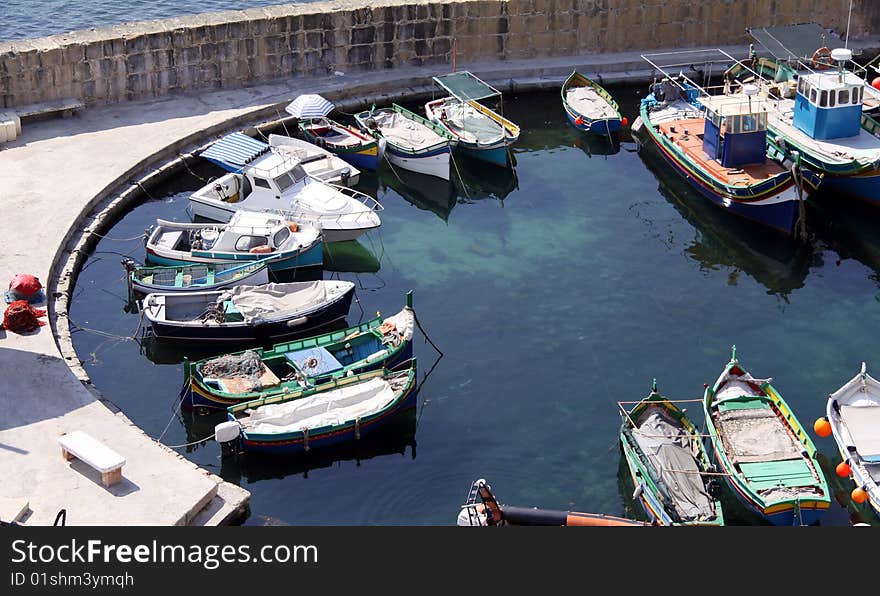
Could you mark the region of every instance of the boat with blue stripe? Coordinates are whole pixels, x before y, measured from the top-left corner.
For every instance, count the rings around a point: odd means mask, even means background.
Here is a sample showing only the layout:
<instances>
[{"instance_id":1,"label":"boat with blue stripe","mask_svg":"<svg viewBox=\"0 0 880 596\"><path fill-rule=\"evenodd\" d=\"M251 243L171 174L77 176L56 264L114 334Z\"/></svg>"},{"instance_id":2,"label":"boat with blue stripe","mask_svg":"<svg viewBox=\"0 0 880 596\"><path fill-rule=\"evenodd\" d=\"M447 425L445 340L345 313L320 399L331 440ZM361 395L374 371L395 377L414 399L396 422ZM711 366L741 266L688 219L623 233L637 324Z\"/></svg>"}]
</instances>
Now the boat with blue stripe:
<instances>
[{"instance_id":1,"label":"boat with blue stripe","mask_svg":"<svg viewBox=\"0 0 880 596\"><path fill-rule=\"evenodd\" d=\"M562 104L569 122L577 129L586 132L610 136L619 130L623 121L617 103L601 85L574 70L563 84L561 91Z\"/></svg>"}]
</instances>

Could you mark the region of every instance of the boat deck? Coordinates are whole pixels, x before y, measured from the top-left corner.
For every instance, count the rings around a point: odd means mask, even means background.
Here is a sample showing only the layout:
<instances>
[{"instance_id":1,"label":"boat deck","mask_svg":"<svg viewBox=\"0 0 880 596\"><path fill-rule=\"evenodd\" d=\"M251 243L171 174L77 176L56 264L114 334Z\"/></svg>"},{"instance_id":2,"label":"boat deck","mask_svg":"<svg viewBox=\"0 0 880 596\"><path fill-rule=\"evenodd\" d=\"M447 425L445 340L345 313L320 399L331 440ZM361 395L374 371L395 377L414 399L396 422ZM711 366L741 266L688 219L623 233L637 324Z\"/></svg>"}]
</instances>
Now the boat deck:
<instances>
[{"instance_id":1,"label":"boat deck","mask_svg":"<svg viewBox=\"0 0 880 596\"><path fill-rule=\"evenodd\" d=\"M605 119L614 119L618 118L617 111L609 104L605 98L601 97L597 90L588 86L573 86L568 89L566 93L566 100L571 106L577 112L594 120Z\"/></svg>"},{"instance_id":2,"label":"boat deck","mask_svg":"<svg viewBox=\"0 0 880 596\"><path fill-rule=\"evenodd\" d=\"M723 183L732 186L749 187L784 172L783 166L771 161L761 164L746 166L739 168L728 168L723 166L716 160L709 157L703 149L703 139L705 120L701 118L689 118L668 121L659 123L658 128L662 134L672 142L680 147L706 171Z\"/></svg>"}]
</instances>

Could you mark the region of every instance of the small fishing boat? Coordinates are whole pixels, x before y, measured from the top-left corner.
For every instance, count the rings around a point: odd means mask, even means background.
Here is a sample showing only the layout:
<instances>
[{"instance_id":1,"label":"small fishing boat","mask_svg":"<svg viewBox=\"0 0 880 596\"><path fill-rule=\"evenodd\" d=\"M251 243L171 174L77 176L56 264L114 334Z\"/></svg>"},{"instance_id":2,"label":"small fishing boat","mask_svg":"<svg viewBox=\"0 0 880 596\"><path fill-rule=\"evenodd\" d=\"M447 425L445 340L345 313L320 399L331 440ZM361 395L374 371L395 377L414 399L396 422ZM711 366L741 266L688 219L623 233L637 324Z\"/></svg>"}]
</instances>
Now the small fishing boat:
<instances>
[{"instance_id":1,"label":"small fishing boat","mask_svg":"<svg viewBox=\"0 0 880 596\"><path fill-rule=\"evenodd\" d=\"M618 403L624 418L619 437L621 446L635 489L634 496L638 498L653 523L666 526L720 526L725 524L720 501L721 486L714 473L714 469L703 446L702 437L682 409L659 394L655 380L650 394L627 411L622 403Z\"/></svg>"},{"instance_id":2,"label":"small fishing boat","mask_svg":"<svg viewBox=\"0 0 880 596\"><path fill-rule=\"evenodd\" d=\"M623 119L620 114L618 104L602 86L574 70L564 83L561 90L562 103L569 121L576 128L580 130L609 136L620 129Z\"/></svg>"},{"instance_id":3,"label":"small fishing boat","mask_svg":"<svg viewBox=\"0 0 880 596\"><path fill-rule=\"evenodd\" d=\"M379 368L393 369L399 364L412 358L412 340L415 317L409 293L406 306L394 316L376 318L363 324L304 339L282 343L265 350L250 350L194 362L184 361L185 384L183 394L183 406L189 408L226 408L231 405L278 393L287 393L323 383L330 379L365 372Z\"/></svg>"},{"instance_id":4,"label":"small fishing boat","mask_svg":"<svg viewBox=\"0 0 880 596\"><path fill-rule=\"evenodd\" d=\"M447 131L422 117L394 103L391 108L373 109L355 114L355 120L360 128L377 139L380 149L380 153L386 157L390 163L404 169L449 180L450 176L450 155L453 138Z\"/></svg>"},{"instance_id":5,"label":"small fishing boat","mask_svg":"<svg viewBox=\"0 0 880 596\"><path fill-rule=\"evenodd\" d=\"M409 369L394 372L383 369L334 379L319 386L285 394L278 394L231 406L227 410L228 421L215 426L215 440L221 444L224 454L238 452L272 454L293 454L358 440L362 437L375 433L391 422L397 414L415 407L417 391L415 358Z\"/></svg>"},{"instance_id":6,"label":"small fishing boat","mask_svg":"<svg viewBox=\"0 0 880 596\"><path fill-rule=\"evenodd\" d=\"M788 235L796 233L798 225L804 222L804 194L815 189L820 177L767 147L767 99L755 97L756 89L752 88L748 94L740 96L709 95L690 82L668 77L641 101L639 121L633 125L636 132L644 129L663 157L688 183L714 204L736 215L758 222Z\"/></svg>"},{"instance_id":7,"label":"small fishing boat","mask_svg":"<svg viewBox=\"0 0 880 596\"><path fill-rule=\"evenodd\" d=\"M146 243L146 262L153 265L176 266L195 264L220 264L267 261L269 270L275 272L279 271L300 270L321 266L323 262L322 233L317 227L296 224L276 215L257 212L241 211L233 214L228 223L222 224L173 222L159 219L156 225L149 234Z\"/></svg>"},{"instance_id":8,"label":"small fishing boat","mask_svg":"<svg viewBox=\"0 0 880 596\"><path fill-rule=\"evenodd\" d=\"M479 479L473 482L465 502L461 507L456 524L463 527L498 526L646 526L651 524L630 519L602 514L550 510L534 508L516 507L500 504L485 479Z\"/></svg>"},{"instance_id":9,"label":"small fishing boat","mask_svg":"<svg viewBox=\"0 0 880 596\"><path fill-rule=\"evenodd\" d=\"M731 359L713 385L706 387L703 400L705 419L716 462L726 482L739 501L751 512L776 525L810 525L816 523L830 506L830 495L827 482L817 459L818 451L790 408L768 379L756 379L739 364L734 346Z\"/></svg>"},{"instance_id":10,"label":"small fishing boat","mask_svg":"<svg viewBox=\"0 0 880 596\"><path fill-rule=\"evenodd\" d=\"M446 97L430 101L425 106L426 116L450 133L457 141L456 147L474 157L502 167L508 167L510 160L508 148L519 139L520 128L508 119L481 103L480 100L496 99L500 102L503 94L468 71L461 71L433 78L433 81L450 95Z\"/></svg>"},{"instance_id":11,"label":"small fishing boat","mask_svg":"<svg viewBox=\"0 0 880 596\"><path fill-rule=\"evenodd\" d=\"M224 164L231 172L208 183L189 197L189 208L193 216L211 221L226 222L238 211L272 212L299 223L321 226L325 242L352 240L381 225L378 213L382 208L378 201L356 190L325 182L308 174L296 153L295 140L281 141L278 136L273 135L275 145L268 145L239 133L234 133L221 139L202 152L201 156L215 163Z\"/></svg>"},{"instance_id":12,"label":"small fishing boat","mask_svg":"<svg viewBox=\"0 0 880 596\"><path fill-rule=\"evenodd\" d=\"M866 372L866 364L862 363L861 372L829 396L827 407L827 418L830 424L832 433L843 461L848 465L854 482L867 496L867 500L876 513L880 516L880 382Z\"/></svg>"},{"instance_id":13,"label":"small fishing boat","mask_svg":"<svg viewBox=\"0 0 880 596\"><path fill-rule=\"evenodd\" d=\"M259 285L269 283L268 262L264 260L241 264L235 263L226 263L171 266L137 266L134 260L127 258L121 261L128 275L129 295L144 295L157 292L179 292L219 290L240 285Z\"/></svg>"},{"instance_id":14,"label":"small fishing boat","mask_svg":"<svg viewBox=\"0 0 880 596\"><path fill-rule=\"evenodd\" d=\"M322 328L342 320L347 316L354 293L354 283L345 281L314 281L308 282L274 283L258 286L239 286L222 291L179 293L149 293L142 302L142 311L155 337L202 341L266 342L305 333Z\"/></svg>"},{"instance_id":15,"label":"small fishing boat","mask_svg":"<svg viewBox=\"0 0 880 596\"><path fill-rule=\"evenodd\" d=\"M378 148L378 143L376 139L352 127L328 118L327 117L299 121L298 126L301 133L312 143L325 148L356 167L371 171L376 171L379 163Z\"/></svg>"}]
</instances>

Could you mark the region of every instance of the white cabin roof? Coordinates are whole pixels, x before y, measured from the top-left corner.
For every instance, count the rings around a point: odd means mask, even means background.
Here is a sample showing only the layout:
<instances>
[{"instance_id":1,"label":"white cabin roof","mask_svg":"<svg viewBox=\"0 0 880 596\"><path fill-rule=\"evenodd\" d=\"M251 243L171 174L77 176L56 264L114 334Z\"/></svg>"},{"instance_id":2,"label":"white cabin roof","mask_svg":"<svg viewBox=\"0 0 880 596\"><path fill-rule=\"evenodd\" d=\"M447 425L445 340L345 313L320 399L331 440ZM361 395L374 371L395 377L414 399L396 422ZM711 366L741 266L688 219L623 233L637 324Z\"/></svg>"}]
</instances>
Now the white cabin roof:
<instances>
[{"instance_id":1,"label":"white cabin roof","mask_svg":"<svg viewBox=\"0 0 880 596\"><path fill-rule=\"evenodd\" d=\"M757 96L752 96L750 100L747 96L740 94L734 95L720 95L704 97L699 97L697 101L710 110L722 116L743 115L749 115L767 111L770 106L769 102L764 98Z\"/></svg>"},{"instance_id":2,"label":"white cabin roof","mask_svg":"<svg viewBox=\"0 0 880 596\"><path fill-rule=\"evenodd\" d=\"M857 87L865 85L864 80L849 71L845 71L842 82L838 71L834 70L835 71L817 72L806 74L801 74L800 77L819 90L837 90L846 88Z\"/></svg>"},{"instance_id":3,"label":"white cabin roof","mask_svg":"<svg viewBox=\"0 0 880 596\"><path fill-rule=\"evenodd\" d=\"M255 228L271 229L285 223L278 216L256 211L239 210L234 212L227 225L227 229L234 231L248 231Z\"/></svg>"}]
</instances>

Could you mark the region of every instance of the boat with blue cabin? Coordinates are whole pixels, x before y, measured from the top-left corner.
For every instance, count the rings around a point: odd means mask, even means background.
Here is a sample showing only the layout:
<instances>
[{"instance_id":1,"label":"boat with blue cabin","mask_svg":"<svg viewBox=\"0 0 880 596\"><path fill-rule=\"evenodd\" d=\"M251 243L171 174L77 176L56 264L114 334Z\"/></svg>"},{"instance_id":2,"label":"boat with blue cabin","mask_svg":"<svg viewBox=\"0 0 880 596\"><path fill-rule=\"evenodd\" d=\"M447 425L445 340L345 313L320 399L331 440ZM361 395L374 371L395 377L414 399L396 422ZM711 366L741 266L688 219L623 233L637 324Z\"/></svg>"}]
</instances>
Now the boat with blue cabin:
<instances>
[{"instance_id":1,"label":"boat with blue cabin","mask_svg":"<svg viewBox=\"0 0 880 596\"><path fill-rule=\"evenodd\" d=\"M502 93L468 71L461 71L433 78L434 82L449 94L449 96L427 102L425 106L425 111L428 118L449 132L457 141L456 148L484 161L503 167L510 165L509 147L519 139L520 127L480 102L484 100L496 100L501 103Z\"/></svg>"},{"instance_id":2,"label":"boat with blue cabin","mask_svg":"<svg viewBox=\"0 0 880 596\"><path fill-rule=\"evenodd\" d=\"M579 130L592 133L610 136L619 130L622 123L622 119L617 102L610 95L601 85L574 70L563 84L561 91L563 107L570 123Z\"/></svg>"},{"instance_id":3,"label":"boat with blue cabin","mask_svg":"<svg viewBox=\"0 0 880 596\"><path fill-rule=\"evenodd\" d=\"M704 197L728 212L765 225L788 235L795 234L796 225L804 219L804 194L815 189L819 178L772 148L767 143L768 100L757 96L757 88L751 88L747 94L733 96L711 95L682 76L664 78L641 103L639 117L633 128L638 133L643 127L667 163Z\"/></svg>"},{"instance_id":4,"label":"boat with blue cabin","mask_svg":"<svg viewBox=\"0 0 880 596\"><path fill-rule=\"evenodd\" d=\"M323 261L322 230L312 226L301 225L272 214L248 211L239 211L234 213L227 224L175 222L159 219L146 239L146 262L153 265L176 266L195 264L219 264L263 261L271 257L267 264L271 272L299 270L322 267Z\"/></svg>"},{"instance_id":5,"label":"boat with blue cabin","mask_svg":"<svg viewBox=\"0 0 880 596\"><path fill-rule=\"evenodd\" d=\"M189 197L189 208L193 217L211 221L226 222L235 212L245 210L277 213L292 221L318 226L322 229L325 242L339 242L354 239L382 225L378 213L383 207L374 198L353 189L323 181L308 173L302 154L301 141L277 135L270 135L268 144L239 133L234 133L219 140L202 152L202 157L227 169L231 172L207 183ZM353 170L351 166L342 162L346 171Z\"/></svg>"}]
</instances>

